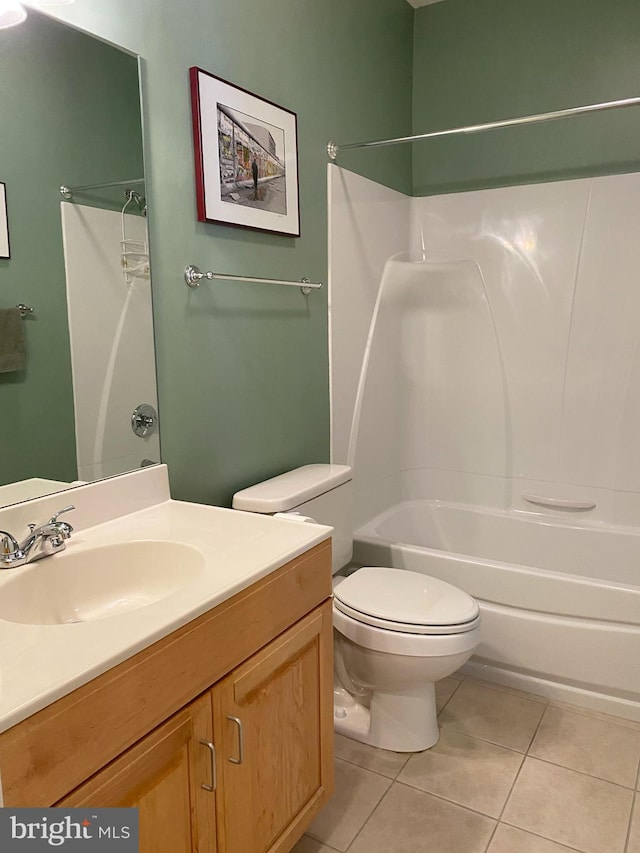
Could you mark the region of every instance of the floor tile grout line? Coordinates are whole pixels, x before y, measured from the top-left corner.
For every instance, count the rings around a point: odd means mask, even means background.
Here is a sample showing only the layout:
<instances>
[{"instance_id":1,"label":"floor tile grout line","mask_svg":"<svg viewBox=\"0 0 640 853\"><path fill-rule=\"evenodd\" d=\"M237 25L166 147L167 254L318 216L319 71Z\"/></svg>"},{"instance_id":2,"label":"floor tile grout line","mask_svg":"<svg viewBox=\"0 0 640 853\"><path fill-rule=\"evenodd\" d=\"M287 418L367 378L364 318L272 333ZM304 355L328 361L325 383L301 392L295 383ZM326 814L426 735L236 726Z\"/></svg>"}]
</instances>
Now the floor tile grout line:
<instances>
[{"instance_id":1,"label":"floor tile grout line","mask_svg":"<svg viewBox=\"0 0 640 853\"><path fill-rule=\"evenodd\" d=\"M555 700L549 703L549 708L555 710L571 713L607 724L633 732L640 736L640 721L614 715L606 712L593 710L582 706L573 705L563 701Z\"/></svg>"},{"instance_id":2,"label":"floor tile grout line","mask_svg":"<svg viewBox=\"0 0 640 853\"><path fill-rule=\"evenodd\" d=\"M551 700L539 694L532 693L497 683L484 681L469 677L465 677L464 682L469 684L499 692L539 704L545 705L545 707L550 705Z\"/></svg>"},{"instance_id":3,"label":"floor tile grout line","mask_svg":"<svg viewBox=\"0 0 640 853\"><path fill-rule=\"evenodd\" d=\"M496 821L496 824L490 837L487 845L485 849L485 853L489 848L501 822L508 803L518 780L527 758L527 752L522 756L522 760L513 780ZM542 721L546 713L546 708L538 722L529 744L529 747L534 740L542 723Z\"/></svg>"},{"instance_id":4,"label":"floor tile grout line","mask_svg":"<svg viewBox=\"0 0 640 853\"><path fill-rule=\"evenodd\" d=\"M638 786L640 783L640 761L636 777L636 781L633 799L632 800L631 811L627 831L624 849L624 853L629 853L629 846L631 839L631 830L633 825L635 812L636 812L636 804L640 805L640 796L637 790ZM640 816L640 808L638 813Z\"/></svg>"},{"instance_id":5,"label":"floor tile grout line","mask_svg":"<svg viewBox=\"0 0 640 853\"><path fill-rule=\"evenodd\" d=\"M374 804L371 810L365 819L362 825L352 840L348 844L344 851L340 851L330 845L325 841L307 831L307 835L315 841L327 847L331 850L336 850L336 853L346 853L351 847L364 827L368 822L373 814L389 791L393 784L393 780L388 777L383 776L358 765L350 765L356 766L360 769L373 773L389 783L386 789L378 800ZM334 757L334 761L343 761L350 764L350 762Z\"/></svg>"},{"instance_id":6,"label":"floor tile grout line","mask_svg":"<svg viewBox=\"0 0 640 853\"><path fill-rule=\"evenodd\" d=\"M632 799L631 809L623 851L625 853L629 850L629 846L631 838L631 831L634 819L635 807L638 800L638 795L636 791L634 791L634 795Z\"/></svg>"},{"instance_id":7,"label":"floor tile grout line","mask_svg":"<svg viewBox=\"0 0 640 853\"><path fill-rule=\"evenodd\" d=\"M437 794L418 787L402 780L396 780L395 783L409 789L457 807L473 813L477 815L493 821L498 821L497 817L488 814L472 807L447 798L440 794Z\"/></svg>"},{"instance_id":8,"label":"floor tile grout line","mask_svg":"<svg viewBox=\"0 0 640 853\"><path fill-rule=\"evenodd\" d=\"M508 802L524 765L526 759L526 755L523 755L522 760L507 794L499 814L495 820L496 822L485 849L485 853L490 847L501 821Z\"/></svg>"},{"instance_id":9,"label":"floor tile grout line","mask_svg":"<svg viewBox=\"0 0 640 853\"><path fill-rule=\"evenodd\" d=\"M506 746L503 744L480 737L476 735L472 735L465 731L460 730L451 725L440 723L440 727L444 728L479 741L493 745L520 755L526 756L528 754L524 751L513 747Z\"/></svg>"},{"instance_id":10,"label":"floor tile grout line","mask_svg":"<svg viewBox=\"0 0 640 853\"><path fill-rule=\"evenodd\" d=\"M534 744L540 729L551 706L547 705L532 735L526 750L526 755L528 756L533 745Z\"/></svg>"},{"instance_id":11,"label":"floor tile grout line","mask_svg":"<svg viewBox=\"0 0 640 853\"><path fill-rule=\"evenodd\" d=\"M548 836L543 835L533 830L524 828L506 821L501 820L498 825L507 826L533 836L560 846L576 853L587 853L586 851L565 842L562 842Z\"/></svg>"},{"instance_id":12,"label":"floor tile grout line","mask_svg":"<svg viewBox=\"0 0 640 853\"><path fill-rule=\"evenodd\" d=\"M634 783L627 785L607 779L597 775L562 764L531 754L527 753L525 757L556 767L567 770L588 778L603 782L607 784L613 785L623 790L636 792L635 791Z\"/></svg>"},{"instance_id":13,"label":"floor tile grout line","mask_svg":"<svg viewBox=\"0 0 640 853\"><path fill-rule=\"evenodd\" d=\"M597 711L568 703L563 701L552 701L547 705L548 710L563 712L586 718L595 721L631 732L633 732L640 737L640 722L622 717L617 717L611 714L605 712Z\"/></svg>"},{"instance_id":14,"label":"floor tile grout line","mask_svg":"<svg viewBox=\"0 0 640 853\"><path fill-rule=\"evenodd\" d=\"M312 839L310 840L315 841L325 847L333 853L342 853L336 848L332 847L329 845L312 836L305 832L302 837L302 838L306 837Z\"/></svg>"},{"instance_id":15,"label":"floor tile grout line","mask_svg":"<svg viewBox=\"0 0 640 853\"><path fill-rule=\"evenodd\" d=\"M387 796L395 783L392 780L391 783L380 799L378 801L352 840L347 847L345 853L348 853L356 842L358 838L384 800Z\"/></svg>"},{"instance_id":16,"label":"floor tile grout line","mask_svg":"<svg viewBox=\"0 0 640 853\"><path fill-rule=\"evenodd\" d=\"M393 781L397 781L398 777L400 774L406 767L410 760L413 755L414 755L418 753L408 753L406 759L393 778Z\"/></svg>"},{"instance_id":17,"label":"floor tile grout line","mask_svg":"<svg viewBox=\"0 0 640 853\"><path fill-rule=\"evenodd\" d=\"M438 711L436 716L439 717L453 698L462 684L464 682L459 681L451 694L445 702L441 709ZM455 678L451 680L456 680Z\"/></svg>"},{"instance_id":18,"label":"floor tile grout line","mask_svg":"<svg viewBox=\"0 0 640 853\"><path fill-rule=\"evenodd\" d=\"M313 841L327 848L334 853L344 853L336 848L332 847L325 842L313 835L308 831L304 833L303 837L307 837ZM343 852L346 853L346 851Z\"/></svg>"},{"instance_id":19,"label":"floor tile grout line","mask_svg":"<svg viewBox=\"0 0 640 853\"><path fill-rule=\"evenodd\" d=\"M362 765L351 759L348 759L340 756L334 755L334 760L338 761L342 761L363 770L365 770L389 781L394 781L399 773L402 771L408 762L410 757L417 753L408 753L407 758L403 763L402 767L398 771L395 776L390 776L366 766Z\"/></svg>"}]
</instances>

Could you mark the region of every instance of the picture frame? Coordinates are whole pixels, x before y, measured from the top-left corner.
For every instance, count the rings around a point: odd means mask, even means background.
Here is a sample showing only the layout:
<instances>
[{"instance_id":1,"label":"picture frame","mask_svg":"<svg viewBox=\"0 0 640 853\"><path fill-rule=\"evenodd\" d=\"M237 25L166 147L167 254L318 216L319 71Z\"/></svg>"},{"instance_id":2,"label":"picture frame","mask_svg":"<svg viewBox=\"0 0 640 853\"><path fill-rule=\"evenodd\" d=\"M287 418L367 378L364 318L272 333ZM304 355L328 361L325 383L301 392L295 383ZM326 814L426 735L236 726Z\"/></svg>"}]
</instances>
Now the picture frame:
<instances>
[{"instance_id":1,"label":"picture frame","mask_svg":"<svg viewBox=\"0 0 640 853\"><path fill-rule=\"evenodd\" d=\"M7 204L6 188L6 184L0 181L0 259L7 259L11 258L10 249Z\"/></svg>"},{"instance_id":2,"label":"picture frame","mask_svg":"<svg viewBox=\"0 0 640 853\"><path fill-rule=\"evenodd\" d=\"M191 67L190 74L198 221L222 224L298 237L300 232L297 133L297 116L294 112L249 92L197 67Z\"/></svg>"}]
</instances>

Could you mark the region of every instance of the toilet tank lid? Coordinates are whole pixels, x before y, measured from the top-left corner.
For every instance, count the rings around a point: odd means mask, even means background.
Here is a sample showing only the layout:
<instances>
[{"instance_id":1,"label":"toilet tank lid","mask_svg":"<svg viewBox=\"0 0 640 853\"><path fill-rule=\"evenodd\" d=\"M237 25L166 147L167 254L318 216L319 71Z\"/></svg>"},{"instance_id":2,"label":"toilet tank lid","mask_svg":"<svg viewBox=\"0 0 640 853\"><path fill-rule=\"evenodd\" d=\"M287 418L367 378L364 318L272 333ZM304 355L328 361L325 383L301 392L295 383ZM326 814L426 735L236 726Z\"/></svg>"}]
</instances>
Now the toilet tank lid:
<instances>
[{"instance_id":1,"label":"toilet tank lid","mask_svg":"<svg viewBox=\"0 0 640 853\"><path fill-rule=\"evenodd\" d=\"M233 498L233 509L267 514L290 510L353 479L351 466L330 464L310 464L282 474L237 492Z\"/></svg>"}]
</instances>

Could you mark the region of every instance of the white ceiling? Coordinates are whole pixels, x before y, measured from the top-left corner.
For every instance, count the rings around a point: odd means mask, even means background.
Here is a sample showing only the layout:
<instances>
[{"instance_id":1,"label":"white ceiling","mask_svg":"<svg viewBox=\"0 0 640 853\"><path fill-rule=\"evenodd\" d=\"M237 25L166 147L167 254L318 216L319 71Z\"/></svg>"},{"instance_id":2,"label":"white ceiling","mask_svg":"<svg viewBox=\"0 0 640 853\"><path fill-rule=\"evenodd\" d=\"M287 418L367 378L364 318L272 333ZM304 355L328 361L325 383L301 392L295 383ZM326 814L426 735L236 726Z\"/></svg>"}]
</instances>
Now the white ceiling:
<instances>
[{"instance_id":1,"label":"white ceiling","mask_svg":"<svg viewBox=\"0 0 640 853\"><path fill-rule=\"evenodd\" d=\"M435 3L441 0L408 0L409 3L415 8Z\"/></svg>"}]
</instances>

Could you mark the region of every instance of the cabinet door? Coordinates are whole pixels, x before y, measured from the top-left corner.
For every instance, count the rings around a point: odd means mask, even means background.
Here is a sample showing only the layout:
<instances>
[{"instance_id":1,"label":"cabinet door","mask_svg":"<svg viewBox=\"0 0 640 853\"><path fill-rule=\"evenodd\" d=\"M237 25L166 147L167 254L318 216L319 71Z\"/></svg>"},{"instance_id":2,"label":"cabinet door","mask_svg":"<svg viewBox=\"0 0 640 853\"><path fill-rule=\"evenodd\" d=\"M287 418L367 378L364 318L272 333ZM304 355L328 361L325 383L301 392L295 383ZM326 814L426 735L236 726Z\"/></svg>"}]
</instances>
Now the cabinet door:
<instances>
[{"instance_id":1,"label":"cabinet door","mask_svg":"<svg viewBox=\"0 0 640 853\"><path fill-rule=\"evenodd\" d=\"M212 742L212 718L210 694L208 693L179 712L55 805L71 807L138 807L139 813L140 853L215 853L215 794L211 791L213 764L211 750L205 744Z\"/></svg>"},{"instance_id":2,"label":"cabinet door","mask_svg":"<svg viewBox=\"0 0 640 853\"><path fill-rule=\"evenodd\" d=\"M221 853L281 853L290 850L311 820L333 792L332 612L330 602L325 602L216 685L212 691L214 706L214 732L219 764L218 813L218 848Z\"/></svg>"}]
</instances>

